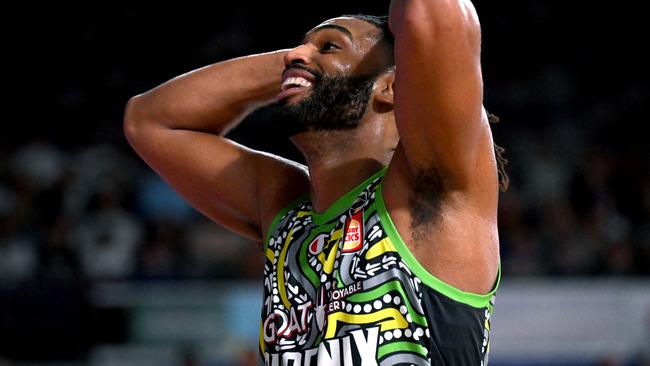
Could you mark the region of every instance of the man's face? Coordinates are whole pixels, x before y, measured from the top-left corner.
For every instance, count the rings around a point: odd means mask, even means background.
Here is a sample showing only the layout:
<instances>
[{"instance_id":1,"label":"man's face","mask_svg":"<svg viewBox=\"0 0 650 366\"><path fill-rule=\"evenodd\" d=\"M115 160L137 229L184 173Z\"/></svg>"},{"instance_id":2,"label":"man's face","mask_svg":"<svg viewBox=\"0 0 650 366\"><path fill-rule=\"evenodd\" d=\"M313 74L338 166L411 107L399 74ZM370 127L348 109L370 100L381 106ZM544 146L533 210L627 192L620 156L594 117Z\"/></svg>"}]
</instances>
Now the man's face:
<instances>
[{"instance_id":1,"label":"man's face","mask_svg":"<svg viewBox=\"0 0 650 366\"><path fill-rule=\"evenodd\" d=\"M380 32L374 25L355 18L336 18L327 21L314 28L306 34L301 45L288 52L285 58L286 68L282 76L282 92L277 96L278 103L277 116L278 122L289 128L291 134L312 130L355 129L363 116L371 98L374 82L377 76L385 67L385 54L381 54Z\"/></svg>"}]
</instances>

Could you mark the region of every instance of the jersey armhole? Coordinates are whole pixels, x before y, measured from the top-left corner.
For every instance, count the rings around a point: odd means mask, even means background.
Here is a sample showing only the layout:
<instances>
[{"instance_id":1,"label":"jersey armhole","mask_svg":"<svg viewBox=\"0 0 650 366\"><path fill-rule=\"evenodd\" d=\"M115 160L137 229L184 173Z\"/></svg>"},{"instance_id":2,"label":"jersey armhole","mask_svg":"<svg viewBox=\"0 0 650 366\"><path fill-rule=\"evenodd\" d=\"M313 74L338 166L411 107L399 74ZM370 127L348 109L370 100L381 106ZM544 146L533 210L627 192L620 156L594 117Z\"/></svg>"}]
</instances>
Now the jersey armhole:
<instances>
[{"instance_id":1,"label":"jersey armhole","mask_svg":"<svg viewBox=\"0 0 650 366\"><path fill-rule=\"evenodd\" d=\"M264 238L264 251L266 252L268 246L268 242L273 231L279 223L283 216L284 216L290 211L306 200L309 196L309 192L306 192L279 211L274 218L271 223Z\"/></svg>"},{"instance_id":2,"label":"jersey armhole","mask_svg":"<svg viewBox=\"0 0 650 366\"><path fill-rule=\"evenodd\" d=\"M444 282L433 275L421 265L403 241L396 228L386 208L383 196L383 179L376 191L376 196L377 211L388 236L399 254L407 266L422 280L424 284L443 295L456 301L470 306L476 308L483 308L488 307L499 286L501 277L501 263L499 262L497 274L493 288L488 294L477 294L463 291Z\"/></svg>"}]
</instances>

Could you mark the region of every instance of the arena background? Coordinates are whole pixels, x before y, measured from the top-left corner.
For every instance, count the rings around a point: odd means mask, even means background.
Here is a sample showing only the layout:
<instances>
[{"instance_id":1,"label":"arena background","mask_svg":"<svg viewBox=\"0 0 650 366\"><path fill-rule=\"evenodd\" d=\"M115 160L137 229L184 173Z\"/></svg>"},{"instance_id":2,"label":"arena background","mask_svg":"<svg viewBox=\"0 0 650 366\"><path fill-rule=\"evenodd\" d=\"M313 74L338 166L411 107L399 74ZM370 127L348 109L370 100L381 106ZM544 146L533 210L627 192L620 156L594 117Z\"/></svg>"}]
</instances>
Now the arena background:
<instances>
[{"instance_id":1,"label":"arena background","mask_svg":"<svg viewBox=\"0 0 650 366\"><path fill-rule=\"evenodd\" d=\"M103 4L29 6L4 12L16 24L5 27L4 120L0 141L0 365L255 365L262 257L255 244L232 235L205 220L186 205L140 161L126 143L121 131L122 110L129 98L183 72L231 57L295 46L304 32L325 19L347 13L386 14L388 1L330 1L318 3L258 3L246 0L216 4L131 5ZM649 365L650 335L650 162L647 112L649 97L646 19L635 2L572 2L524 0L475 3L483 26L483 66L487 108L502 119L494 128L495 140L507 149L511 187L501 198L500 215L503 280L494 315L491 365ZM269 122L268 110L259 110L230 135L239 142L299 160L298 155Z\"/></svg>"}]
</instances>

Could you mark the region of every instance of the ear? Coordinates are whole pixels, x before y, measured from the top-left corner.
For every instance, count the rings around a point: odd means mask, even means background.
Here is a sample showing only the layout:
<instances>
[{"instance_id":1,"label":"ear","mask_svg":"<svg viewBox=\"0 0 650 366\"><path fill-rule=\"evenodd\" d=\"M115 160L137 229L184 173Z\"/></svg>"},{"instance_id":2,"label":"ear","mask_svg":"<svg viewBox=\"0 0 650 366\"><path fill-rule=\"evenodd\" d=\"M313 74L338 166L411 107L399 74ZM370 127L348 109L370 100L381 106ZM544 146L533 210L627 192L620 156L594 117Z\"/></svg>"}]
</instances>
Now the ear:
<instances>
[{"instance_id":1,"label":"ear","mask_svg":"<svg viewBox=\"0 0 650 366\"><path fill-rule=\"evenodd\" d=\"M378 108L382 110L387 109L392 110L394 103L394 91L393 87L395 80L395 67L391 67L386 71L381 74L377 79L374 87L375 101L378 105Z\"/></svg>"}]
</instances>

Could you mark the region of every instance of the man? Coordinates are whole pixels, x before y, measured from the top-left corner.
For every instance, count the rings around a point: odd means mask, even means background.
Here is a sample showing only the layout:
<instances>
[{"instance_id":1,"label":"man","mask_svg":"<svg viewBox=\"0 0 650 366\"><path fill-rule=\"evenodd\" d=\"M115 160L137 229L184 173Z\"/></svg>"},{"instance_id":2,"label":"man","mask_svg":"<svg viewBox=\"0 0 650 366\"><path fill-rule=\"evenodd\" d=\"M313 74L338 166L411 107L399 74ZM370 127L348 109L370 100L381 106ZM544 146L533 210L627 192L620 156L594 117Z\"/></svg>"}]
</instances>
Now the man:
<instances>
[{"instance_id":1,"label":"man","mask_svg":"<svg viewBox=\"0 0 650 366\"><path fill-rule=\"evenodd\" d=\"M498 285L499 263L497 224L498 175L491 132L484 108L480 62L480 28L474 8L468 0L392 0L389 16L390 31L381 17L347 16L331 19L310 30L297 48L225 61L185 74L131 100L126 108L125 131L129 141L145 161L201 212L230 230L265 243L264 296L259 346L266 365L477 365L487 363L492 297ZM248 148L223 138L224 134L255 108L274 102L279 105L279 122L291 128L291 140L305 156L308 167Z\"/></svg>"}]
</instances>

